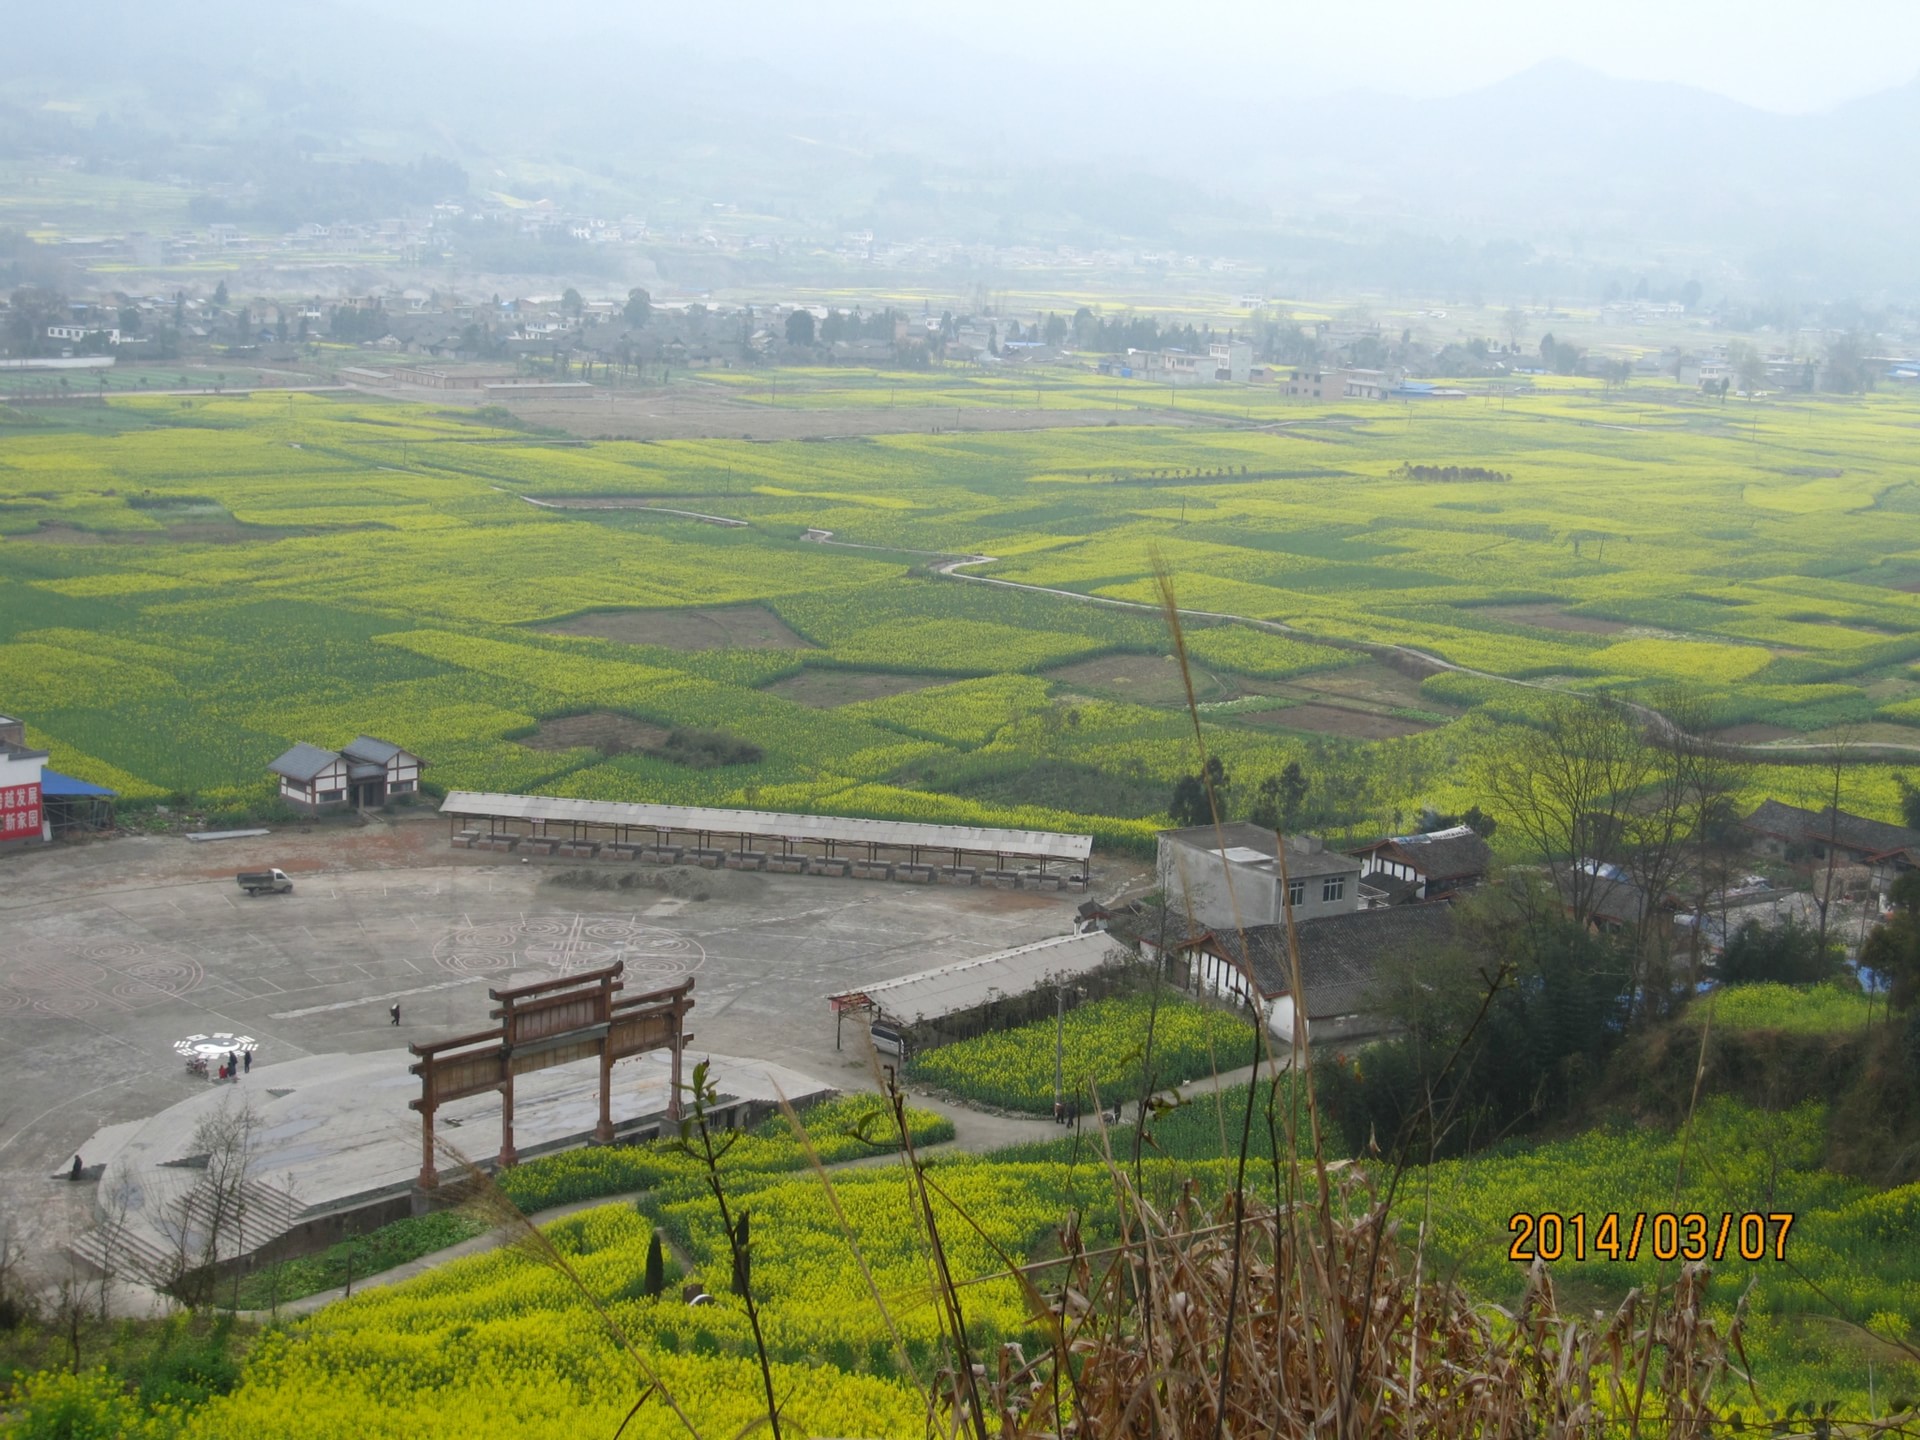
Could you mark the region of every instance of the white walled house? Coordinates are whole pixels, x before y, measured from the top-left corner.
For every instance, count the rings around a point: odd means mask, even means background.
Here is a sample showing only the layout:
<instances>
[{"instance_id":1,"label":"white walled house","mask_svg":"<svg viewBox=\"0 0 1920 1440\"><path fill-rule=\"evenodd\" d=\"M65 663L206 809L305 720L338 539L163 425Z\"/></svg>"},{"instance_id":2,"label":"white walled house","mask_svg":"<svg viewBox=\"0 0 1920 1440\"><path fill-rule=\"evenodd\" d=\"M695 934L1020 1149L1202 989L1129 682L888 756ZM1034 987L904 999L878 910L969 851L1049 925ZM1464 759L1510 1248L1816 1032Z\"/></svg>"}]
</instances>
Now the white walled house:
<instances>
[{"instance_id":1,"label":"white walled house","mask_svg":"<svg viewBox=\"0 0 1920 1440\"><path fill-rule=\"evenodd\" d=\"M1350 853L1365 866L1364 881L1383 890L1404 889L1413 899L1429 899L1472 887L1484 880L1491 866L1492 852L1486 840L1466 825L1448 829L1386 838Z\"/></svg>"},{"instance_id":2,"label":"white walled house","mask_svg":"<svg viewBox=\"0 0 1920 1440\"><path fill-rule=\"evenodd\" d=\"M292 806L312 811L349 807L374 807L385 803L389 798L418 792L424 761L395 744L362 735L337 752L301 742L270 763L269 771L280 778L280 797Z\"/></svg>"},{"instance_id":3,"label":"white walled house","mask_svg":"<svg viewBox=\"0 0 1920 1440\"><path fill-rule=\"evenodd\" d=\"M1300 958L1300 994L1296 994L1291 952L1284 923L1209 930L1166 946L1185 988L1196 994L1260 1006L1272 1034L1284 1044L1304 1037L1308 1025L1317 1041L1337 1041L1382 1034L1388 1025L1374 1010L1376 980L1383 964L1415 963L1435 956L1455 940L1450 906L1441 902L1348 912L1299 922L1293 927ZM1143 952L1157 959L1158 948L1143 944Z\"/></svg>"}]
</instances>

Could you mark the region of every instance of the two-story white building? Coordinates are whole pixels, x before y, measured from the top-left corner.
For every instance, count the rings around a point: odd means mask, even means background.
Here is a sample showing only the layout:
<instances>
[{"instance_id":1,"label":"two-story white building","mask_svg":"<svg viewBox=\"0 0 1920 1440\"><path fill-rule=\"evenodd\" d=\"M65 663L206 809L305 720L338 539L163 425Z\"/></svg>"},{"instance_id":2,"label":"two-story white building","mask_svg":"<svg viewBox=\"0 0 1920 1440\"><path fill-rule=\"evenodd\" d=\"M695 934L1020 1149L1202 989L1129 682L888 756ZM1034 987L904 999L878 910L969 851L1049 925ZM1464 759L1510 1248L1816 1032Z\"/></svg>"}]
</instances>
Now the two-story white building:
<instances>
[{"instance_id":1,"label":"two-story white building","mask_svg":"<svg viewBox=\"0 0 1920 1440\"><path fill-rule=\"evenodd\" d=\"M1319 837L1299 835L1286 837L1284 889L1281 874L1281 855L1274 831L1246 822L1229 822L1217 828L1209 825L1159 832L1157 847L1159 884L1175 914L1190 916L1195 928L1222 929L1279 923L1284 916L1283 898L1290 898L1296 921L1352 912L1360 909L1360 860L1325 848Z\"/></svg>"}]
</instances>

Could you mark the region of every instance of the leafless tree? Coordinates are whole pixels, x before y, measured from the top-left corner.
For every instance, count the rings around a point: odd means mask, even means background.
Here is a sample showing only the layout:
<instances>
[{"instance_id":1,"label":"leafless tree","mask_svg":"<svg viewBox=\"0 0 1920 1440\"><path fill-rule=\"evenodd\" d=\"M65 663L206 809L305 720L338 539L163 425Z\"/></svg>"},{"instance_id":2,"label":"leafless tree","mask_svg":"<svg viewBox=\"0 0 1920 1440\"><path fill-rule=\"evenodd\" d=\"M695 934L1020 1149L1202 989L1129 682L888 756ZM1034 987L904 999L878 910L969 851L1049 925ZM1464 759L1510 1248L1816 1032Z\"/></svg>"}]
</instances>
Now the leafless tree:
<instances>
[{"instance_id":1,"label":"leafless tree","mask_svg":"<svg viewBox=\"0 0 1920 1440\"><path fill-rule=\"evenodd\" d=\"M245 1219L249 1171L253 1162L258 1118L249 1100L236 1105L229 1103L203 1118L194 1130L190 1166L195 1178L159 1209L155 1219L169 1242L169 1271L164 1288L191 1308L199 1309L211 1302L219 1261L235 1252Z\"/></svg>"},{"instance_id":2,"label":"leafless tree","mask_svg":"<svg viewBox=\"0 0 1920 1440\"><path fill-rule=\"evenodd\" d=\"M69 1350L69 1367L76 1376L81 1370L83 1336L94 1316L93 1297L90 1282L81 1270L78 1262L69 1256L65 1267L53 1290L52 1327L65 1341Z\"/></svg>"},{"instance_id":3,"label":"leafless tree","mask_svg":"<svg viewBox=\"0 0 1920 1440\"><path fill-rule=\"evenodd\" d=\"M1837 859L1838 823L1846 771L1857 758L1858 730L1850 725L1840 730L1827 751L1826 769L1830 783L1823 845L1825 865L1814 899L1818 917L1818 935L1822 954L1825 950Z\"/></svg>"},{"instance_id":4,"label":"leafless tree","mask_svg":"<svg viewBox=\"0 0 1920 1440\"><path fill-rule=\"evenodd\" d=\"M1635 938L1636 990L1649 1010L1674 990L1672 930L1660 907L1662 899L1681 890L1684 876L1696 900L1696 921L1689 947L1688 982L1697 987L1702 974L1701 927L1715 876L1725 890L1725 853L1716 840L1730 823L1733 800L1744 784L1748 767L1703 735L1711 718L1697 696L1670 690L1657 698L1657 713L1665 718L1645 731L1648 761L1644 782L1624 813L1620 864L1646 899Z\"/></svg>"},{"instance_id":5,"label":"leafless tree","mask_svg":"<svg viewBox=\"0 0 1920 1440\"><path fill-rule=\"evenodd\" d=\"M1726 930L1726 893L1731 886L1738 847L1731 839L1738 817L1736 806L1751 780L1753 765L1702 736L1706 720L1703 706L1694 702L1675 706L1681 720L1680 733L1666 738L1680 777L1680 787L1692 836L1689 861L1696 917L1689 948L1689 987L1696 990L1704 978L1704 930L1710 895L1721 895L1721 931Z\"/></svg>"},{"instance_id":6,"label":"leafless tree","mask_svg":"<svg viewBox=\"0 0 1920 1440\"><path fill-rule=\"evenodd\" d=\"M14 1221L9 1217L0 1216L0 1330L8 1330L33 1317L37 1307L24 1275L25 1247L14 1234Z\"/></svg>"},{"instance_id":7,"label":"leafless tree","mask_svg":"<svg viewBox=\"0 0 1920 1440\"><path fill-rule=\"evenodd\" d=\"M1518 306L1510 306L1502 317L1502 329L1510 351L1517 351L1521 340L1526 333L1527 321L1525 314Z\"/></svg>"},{"instance_id":8,"label":"leafless tree","mask_svg":"<svg viewBox=\"0 0 1920 1440\"><path fill-rule=\"evenodd\" d=\"M96 1269L96 1308L103 1322L109 1315L112 1289L122 1272L134 1195L130 1181L122 1175L117 1183L103 1190L99 1198L95 1228L96 1252L91 1261Z\"/></svg>"},{"instance_id":9,"label":"leafless tree","mask_svg":"<svg viewBox=\"0 0 1920 1440\"><path fill-rule=\"evenodd\" d=\"M1611 861L1621 854L1631 808L1653 771L1652 752L1618 707L1583 697L1555 693L1547 700L1539 725L1525 727L1484 762L1481 780L1486 791L1541 857L1576 923L1587 925L1606 883L1593 862Z\"/></svg>"}]
</instances>

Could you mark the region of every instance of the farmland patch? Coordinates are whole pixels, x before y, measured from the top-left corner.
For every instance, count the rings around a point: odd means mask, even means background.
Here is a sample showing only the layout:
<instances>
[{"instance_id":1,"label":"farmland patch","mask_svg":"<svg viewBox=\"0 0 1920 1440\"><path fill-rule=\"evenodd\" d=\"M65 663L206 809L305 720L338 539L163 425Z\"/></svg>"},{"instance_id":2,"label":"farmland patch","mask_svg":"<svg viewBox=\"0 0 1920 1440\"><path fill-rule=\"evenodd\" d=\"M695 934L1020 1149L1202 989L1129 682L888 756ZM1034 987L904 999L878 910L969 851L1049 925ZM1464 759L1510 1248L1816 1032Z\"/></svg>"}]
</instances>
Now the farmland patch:
<instances>
[{"instance_id":1,"label":"farmland patch","mask_svg":"<svg viewBox=\"0 0 1920 1440\"><path fill-rule=\"evenodd\" d=\"M1147 705L1184 705L1186 694L1178 663L1171 655L1115 654L1073 663L1043 672L1040 678L1080 691L1114 696ZM1224 690L1197 662L1192 668L1196 698L1203 701L1222 697Z\"/></svg>"},{"instance_id":2,"label":"farmland patch","mask_svg":"<svg viewBox=\"0 0 1920 1440\"><path fill-rule=\"evenodd\" d=\"M1712 739L1732 744L1763 744L1785 739L1798 739L1799 732L1780 725L1758 722L1737 725L1713 732Z\"/></svg>"},{"instance_id":3,"label":"farmland patch","mask_svg":"<svg viewBox=\"0 0 1920 1440\"><path fill-rule=\"evenodd\" d=\"M520 738L519 744L535 750L558 751L584 747L609 755L638 751L650 751L665 743L670 733L666 728L647 724L628 716L608 711L595 711L590 713L558 717L542 721L532 733Z\"/></svg>"},{"instance_id":4,"label":"farmland patch","mask_svg":"<svg viewBox=\"0 0 1920 1440\"><path fill-rule=\"evenodd\" d=\"M1422 688L1421 677L1407 674L1392 666L1376 661L1292 682L1284 688L1284 694L1318 693L1386 706L1432 711L1446 708L1437 704L1433 695ZM1428 670L1423 673L1441 673Z\"/></svg>"},{"instance_id":5,"label":"farmland patch","mask_svg":"<svg viewBox=\"0 0 1920 1440\"><path fill-rule=\"evenodd\" d=\"M832 709L859 702L913 692L949 682L947 677L852 669L810 667L763 688L763 693L818 709Z\"/></svg>"},{"instance_id":6,"label":"farmland patch","mask_svg":"<svg viewBox=\"0 0 1920 1440\"><path fill-rule=\"evenodd\" d=\"M37 529L7 535L5 539L52 545L75 546L177 544L229 544L273 541L296 536L322 533L319 528L252 525L227 517L184 520L159 529L95 530L44 522ZM362 529L368 526L346 526L339 529Z\"/></svg>"},{"instance_id":7,"label":"farmland patch","mask_svg":"<svg viewBox=\"0 0 1920 1440\"><path fill-rule=\"evenodd\" d=\"M546 752L588 747L605 756L642 755L686 769L701 770L756 763L765 758L760 746L721 731L686 728L666 729L614 711L595 711L542 721L531 733L518 737L521 745Z\"/></svg>"},{"instance_id":8,"label":"farmland patch","mask_svg":"<svg viewBox=\"0 0 1920 1440\"><path fill-rule=\"evenodd\" d=\"M807 649L814 648L769 610L757 605L651 610L636 609L595 611L534 627L549 633L593 637L640 645L650 645L677 650L738 649Z\"/></svg>"},{"instance_id":9,"label":"farmland patch","mask_svg":"<svg viewBox=\"0 0 1920 1440\"><path fill-rule=\"evenodd\" d=\"M1467 613L1478 616L1488 616L1512 623L1577 633L1612 634L1626 630L1628 626L1621 622L1596 616L1574 614L1551 605L1524 604L1474 607Z\"/></svg>"},{"instance_id":10,"label":"farmland patch","mask_svg":"<svg viewBox=\"0 0 1920 1440\"><path fill-rule=\"evenodd\" d=\"M1165 816L1171 786L1147 777L1123 775L1080 762L1053 758L1030 762L1023 757L983 766L962 761L921 767L920 773L906 777L927 788L988 805L1035 805L1066 813L1098 812L1132 819L1160 819Z\"/></svg>"},{"instance_id":11,"label":"farmland patch","mask_svg":"<svg viewBox=\"0 0 1920 1440\"><path fill-rule=\"evenodd\" d=\"M1350 739L1375 740L1401 738L1439 728L1434 723L1398 716L1305 702L1279 710L1244 713L1238 719L1257 726L1335 735Z\"/></svg>"}]
</instances>

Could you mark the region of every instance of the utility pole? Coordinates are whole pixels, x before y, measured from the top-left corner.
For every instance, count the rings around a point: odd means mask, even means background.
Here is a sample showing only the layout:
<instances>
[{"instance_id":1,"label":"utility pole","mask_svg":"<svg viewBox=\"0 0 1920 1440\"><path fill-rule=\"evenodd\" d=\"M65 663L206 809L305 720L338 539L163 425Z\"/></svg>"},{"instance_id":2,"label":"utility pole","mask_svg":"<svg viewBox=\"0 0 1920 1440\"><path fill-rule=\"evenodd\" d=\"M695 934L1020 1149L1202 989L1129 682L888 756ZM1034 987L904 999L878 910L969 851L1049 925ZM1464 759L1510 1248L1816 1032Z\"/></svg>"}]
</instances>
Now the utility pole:
<instances>
[{"instance_id":1,"label":"utility pole","mask_svg":"<svg viewBox=\"0 0 1920 1440\"><path fill-rule=\"evenodd\" d=\"M1057 1121L1064 1113L1063 1074L1064 1022L1064 986L1056 987L1056 1041L1054 1087L1054 1112Z\"/></svg>"}]
</instances>

